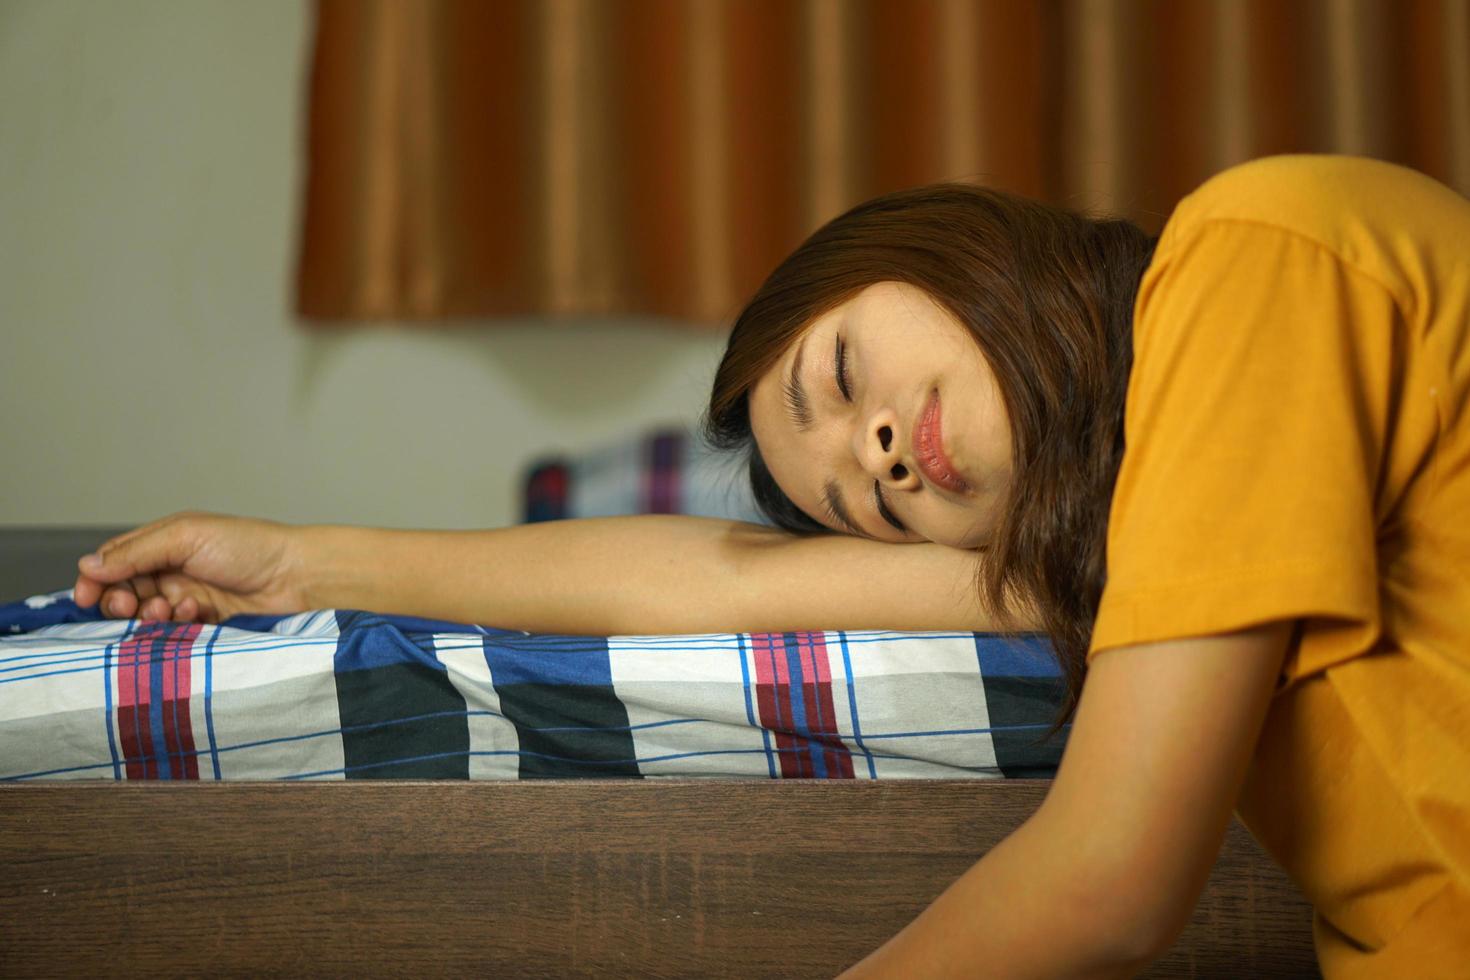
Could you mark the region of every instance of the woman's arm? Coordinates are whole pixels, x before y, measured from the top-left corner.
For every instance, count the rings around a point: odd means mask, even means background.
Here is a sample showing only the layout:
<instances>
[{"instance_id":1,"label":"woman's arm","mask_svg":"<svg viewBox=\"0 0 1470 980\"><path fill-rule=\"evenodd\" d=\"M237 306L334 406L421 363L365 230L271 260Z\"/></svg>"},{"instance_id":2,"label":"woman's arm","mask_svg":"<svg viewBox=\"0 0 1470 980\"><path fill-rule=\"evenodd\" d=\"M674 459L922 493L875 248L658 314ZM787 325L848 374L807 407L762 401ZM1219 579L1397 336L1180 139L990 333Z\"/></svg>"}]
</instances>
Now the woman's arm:
<instances>
[{"instance_id":1,"label":"woman's arm","mask_svg":"<svg viewBox=\"0 0 1470 980\"><path fill-rule=\"evenodd\" d=\"M928 544L890 545L839 535L801 538L768 528L732 521L669 515L560 521L481 531L415 531L336 526L299 527L204 514L180 514L125 534L99 549L101 564L82 564L76 592L79 605L102 600L105 613L217 621L242 612L292 612L307 608L343 607L536 631L597 634L768 631L823 628L984 629L997 625L982 609L975 585L978 554Z\"/></svg>"},{"instance_id":2,"label":"woman's arm","mask_svg":"<svg viewBox=\"0 0 1470 980\"><path fill-rule=\"evenodd\" d=\"M1277 678L1290 632L1289 622L1237 633L1108 650L1097 657L1090 671L1058 776L1038 812L948 888L920 917L846 975L852 977L1033 977L1130 976L1167 949L1186 924L1218 852Z\"/></svg>"},{"instance_id":3,"label":"woman's arm","mask_svg":"<svg viewBox=\"0 0 1470 980\"><path fill-rule=\"evenodd\" d=\"M951 629L985 628L992 623L981 612L974 585L978 555L933 545L887 545L846 536L797 537L761 526L716 519L665 515L549 522L482 531L401 531L345 527L307 528L310 573L307 593L313 606L341 606L546 632L589 633L690 633L834 628Z\"/></svg>"}]
</instances>

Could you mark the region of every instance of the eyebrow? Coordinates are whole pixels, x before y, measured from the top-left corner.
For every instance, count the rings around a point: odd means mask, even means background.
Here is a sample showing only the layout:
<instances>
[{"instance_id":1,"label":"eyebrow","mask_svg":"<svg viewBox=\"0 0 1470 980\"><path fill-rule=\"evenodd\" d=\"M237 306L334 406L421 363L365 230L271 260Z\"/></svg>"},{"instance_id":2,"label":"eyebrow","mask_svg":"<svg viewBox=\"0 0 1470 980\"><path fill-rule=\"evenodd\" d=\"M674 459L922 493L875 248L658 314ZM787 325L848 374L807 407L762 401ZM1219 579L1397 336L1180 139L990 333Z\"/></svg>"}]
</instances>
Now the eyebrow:
<instances>
[{"instance_id":1,"label":"eyebrow","mask_svg":"<svg viewBox=\"0 0 1470 980\"><path fill-rule=\"evenodd\" d=\"M798 429L804 432L810 429L814 421L808 398L801 380L800 370L806 337L803 337L797 347L790 372L784 380L784 391L789 416Z\"/></svg>"},{"instance_id":2,"label":"eyebrow","mask_svg":"<svg viewBox=\"0 0 1470 980\"><path fill-rule=\"evenodd\" d=\"M842 498L838 483L834 480L828 480L823 486L823 501L830 518L851 533L861 537L877 540L874 536L858 526L849 513Z\"/></svg>"}]
</instances>

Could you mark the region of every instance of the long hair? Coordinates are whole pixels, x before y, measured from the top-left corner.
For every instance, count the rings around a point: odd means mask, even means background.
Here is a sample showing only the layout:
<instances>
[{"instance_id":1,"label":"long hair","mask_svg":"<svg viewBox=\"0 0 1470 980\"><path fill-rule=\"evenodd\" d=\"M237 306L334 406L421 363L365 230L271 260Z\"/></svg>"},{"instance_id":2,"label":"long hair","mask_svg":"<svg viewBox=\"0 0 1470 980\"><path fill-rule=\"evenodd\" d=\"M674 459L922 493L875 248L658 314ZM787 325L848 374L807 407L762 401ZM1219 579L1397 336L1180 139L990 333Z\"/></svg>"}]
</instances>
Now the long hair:
<instances>
[{"instance_id":1,"label":"long hair","mask_svg":"<svg viewBox=\"0 0 1470 980\"><path fill-rule=\"evenodd\" d=\"M1127 220L1093 218L1007 193L963 184L941 184L889 194L859 205L816 231L770 275L735 321L704 418L705 437L718 448L749 451L749 474L756 502L774 524L798 533L823 533L826 529L794 505L772 478L755 444L749 416L749 392L810 323L872 284L893 280L921 288L970 331L995 375L1011 424L1013 474L1000 522L977 567L977 587L984 605L1002 626L1015 622L1016 602L1025 602L1038 615L1058 657L1068 687L1061 718L1074 712L1086 670L1085 659L1104 583L1107 516L1123 450L1123 410L1132 357L1132 307L1156 241Z\"/></svg>"}]
</instances>

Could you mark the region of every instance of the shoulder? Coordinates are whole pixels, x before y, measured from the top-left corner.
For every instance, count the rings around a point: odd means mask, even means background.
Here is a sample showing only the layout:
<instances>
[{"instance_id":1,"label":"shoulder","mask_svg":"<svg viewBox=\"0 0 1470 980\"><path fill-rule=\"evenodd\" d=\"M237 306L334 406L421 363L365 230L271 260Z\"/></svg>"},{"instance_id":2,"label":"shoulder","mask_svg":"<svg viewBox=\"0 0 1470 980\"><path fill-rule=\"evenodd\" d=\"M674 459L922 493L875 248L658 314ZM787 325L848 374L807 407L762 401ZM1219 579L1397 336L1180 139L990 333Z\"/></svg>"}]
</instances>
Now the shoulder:
<instances>
[{"instance_id":1,"label":"shoulder","mask_svg":"<svg viewBox=\"0 0 1470 980\"><path fill-rule=\"evenodd\" d=\"M1393 253L1408 232L1426 244L1457 239L1470 225L1470 203L1449 188L1412 169L1370 158L1324 155L1286 155L1259 159L1231 168L1212 177L1180 202L1165 226L1158 250L1166 252L1222 225L1233 226L1238 234L1266 237L1288 234L1313 242L1345 262L1379 278L1397 278Z\"/></svg>"},{"instance_id":2,"label":"shoulder","mask_svg":"<svg viewBox=\"0 0 1470 980\"><path fill-rule=\"evenodd\" d=\"M1384 204L1411 206L1441 197L1462 202L1458 195L1428 177L1409 168L1369 158L1325 155L1288 155L1260 158L1231 168L1212 177L1182 200L1168 223L1187 226L1210 220L1257 220L1286 227L1306 228L1339 222L1345 212L1378 212Z\"/></svg>"}]
</instances>

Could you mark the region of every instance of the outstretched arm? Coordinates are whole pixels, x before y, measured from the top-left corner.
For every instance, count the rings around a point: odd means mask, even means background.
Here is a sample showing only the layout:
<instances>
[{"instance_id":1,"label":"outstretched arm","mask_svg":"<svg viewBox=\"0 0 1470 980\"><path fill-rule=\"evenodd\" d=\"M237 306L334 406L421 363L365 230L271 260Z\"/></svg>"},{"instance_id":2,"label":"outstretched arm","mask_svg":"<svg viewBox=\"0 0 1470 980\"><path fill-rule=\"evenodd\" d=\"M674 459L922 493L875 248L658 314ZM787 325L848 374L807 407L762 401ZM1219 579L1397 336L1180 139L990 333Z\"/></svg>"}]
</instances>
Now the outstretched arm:
<instances>
[{"instance_id":1,"label":"outstretched arm","mask_svg":"<svg viewBox=\"0 0 1470 980\"><path fill-rule=\"evenodd\" d=\"M343 607L537 631L596 634L764 631L823 628L986 629L998 625L981 607L976 588L978 554L930 544L890 545L845 536L797 537L768 528L732 521L671 515L562 521L482 531L417 531L335 526L300 527L203 514L180 514L140 528L99 548L100 564L82 563L76 593L80 605L100 600L107 614L217 621L242 612L293 612L308 608Z\"/></svg>"},{"instance_id":2,"label":"outstretched arm","mask_svg":"<svg viewBox=\"0 0 1470 980\"><path fill-rule=\"evenodd\" d=\"M341 605L532 630L580 633L684 633L825 628L945 629L985 627L974 586L977 555L932 545L887 545L845 536L798 537L756 525L687 516L646 516L576 520L470 532L396 531L341 527L311 528L314 605Z\"/></svg>"}]
</instances>

